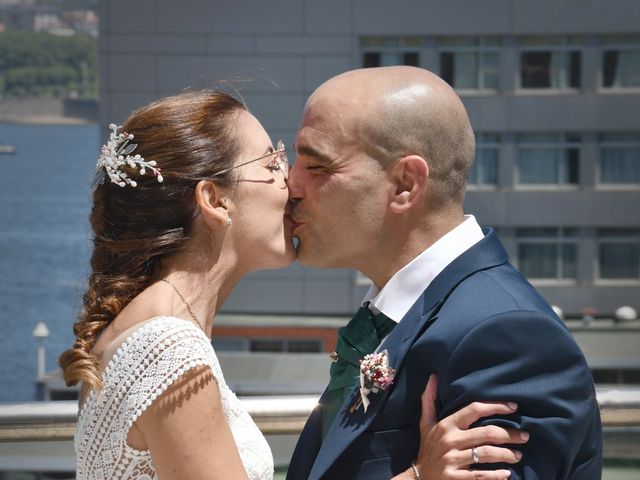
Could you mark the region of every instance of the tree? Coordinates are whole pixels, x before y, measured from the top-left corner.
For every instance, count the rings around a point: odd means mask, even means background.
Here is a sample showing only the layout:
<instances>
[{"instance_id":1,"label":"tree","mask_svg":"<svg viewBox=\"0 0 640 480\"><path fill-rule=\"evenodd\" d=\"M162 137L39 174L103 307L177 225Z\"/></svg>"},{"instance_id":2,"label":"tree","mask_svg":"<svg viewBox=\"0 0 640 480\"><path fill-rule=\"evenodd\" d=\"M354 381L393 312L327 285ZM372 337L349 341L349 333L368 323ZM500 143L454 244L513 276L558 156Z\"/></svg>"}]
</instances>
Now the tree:
<instances>
[{"instance_id":1,"label":"tree","mask_svg":"<svg viewBox=\"0 0 640 480\"><path fill-rule=\"evenodd\" d=\"M98 79L97 68L98 64L97 39L86 35L75 35L68 38L41 33L23 32L7 32L0 34L0 83L4 84L4 97L13 97L49 95L63 96L72 91L78 91L82 97L96 97L98 89L97 85Z\"/></svg>"}]
</instances>

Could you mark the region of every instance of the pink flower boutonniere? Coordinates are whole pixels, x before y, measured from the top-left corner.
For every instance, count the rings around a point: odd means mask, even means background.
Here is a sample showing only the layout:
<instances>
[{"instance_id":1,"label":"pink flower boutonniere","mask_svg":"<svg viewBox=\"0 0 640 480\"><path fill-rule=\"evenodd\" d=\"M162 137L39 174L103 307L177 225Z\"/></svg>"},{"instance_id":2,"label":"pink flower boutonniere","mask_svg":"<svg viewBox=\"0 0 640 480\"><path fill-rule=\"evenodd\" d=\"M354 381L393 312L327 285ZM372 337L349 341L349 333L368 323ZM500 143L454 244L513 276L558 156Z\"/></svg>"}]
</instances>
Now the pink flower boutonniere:
<instances>
[{"instance_id":1,"label":"pink flower boutonniere","mask_svg":"<svg viewBox=\"0 0 640 480\"><path fill-rule=\"evenodd\" d=\"M360 405L363 405L364 411L367 411L370 401L368 397L370 393L378 393L380 390L385 391L393 384L396 372L393 368L389 367L388 351L384 351L367 355L360 361L360 396L357 402L351 407L350 412L352 413L358 409Z\"/></svg>"}]
</instances>

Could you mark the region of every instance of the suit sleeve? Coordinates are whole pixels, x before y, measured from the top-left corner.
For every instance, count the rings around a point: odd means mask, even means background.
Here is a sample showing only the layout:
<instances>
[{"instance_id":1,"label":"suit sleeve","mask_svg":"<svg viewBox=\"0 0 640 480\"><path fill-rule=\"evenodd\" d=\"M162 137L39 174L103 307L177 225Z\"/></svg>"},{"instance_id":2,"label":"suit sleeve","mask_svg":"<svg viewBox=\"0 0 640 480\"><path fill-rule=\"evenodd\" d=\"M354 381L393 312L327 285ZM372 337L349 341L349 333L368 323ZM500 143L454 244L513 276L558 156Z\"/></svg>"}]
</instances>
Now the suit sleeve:
<instances>
[{"instance_id":1,"label":"suit sleeve","mask_svg":"<svg viewBox=\"0 0 640 480\"><path fill-rule=\"evenodd\" d=\"M441 417L446 416L476 400L517 401L519 410L513 415L480 419L479 425L493 424L518 428L530 433L529 443L518 447L523 453L523 458L517 465L498 465L512 470L511 479L535 480L593 478L592 473L601 461L600 418L591 375L583 355L568 331L558 320L537 312L513 311L482 320L463 337L453 351L446 370L440 379ZM496 465L482 465L481 468L496 468Z\"/></svg>"}]
</instances>

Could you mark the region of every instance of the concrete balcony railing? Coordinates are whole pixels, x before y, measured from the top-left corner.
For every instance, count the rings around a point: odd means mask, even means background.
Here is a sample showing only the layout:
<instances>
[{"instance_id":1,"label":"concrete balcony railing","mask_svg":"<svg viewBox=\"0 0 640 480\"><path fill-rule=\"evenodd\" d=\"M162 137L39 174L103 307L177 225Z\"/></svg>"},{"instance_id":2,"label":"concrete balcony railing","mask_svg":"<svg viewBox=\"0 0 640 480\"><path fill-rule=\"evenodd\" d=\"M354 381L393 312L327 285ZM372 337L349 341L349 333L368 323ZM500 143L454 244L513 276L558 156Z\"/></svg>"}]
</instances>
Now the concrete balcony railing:
<instances>
[{"instance_id":1,"label":"concrete balcony railing","mask_svg":"<svg viewBox=\"0 0 640 480\"><path fill-rule=\"evenodd\" d=\"M73 450L72 443L77 413L76 401L59 401L55 402L38 402L0 405L0 465L6 465L15 470L23 469L25 465L32 470L73 471ZM271 445L277 465L286 465L296 440L309 414L316 404L317 396L279 396L275 397L245 397L241 400ZM597 391L605 433L605 457L640 460L640 387L602 388Z\"/></svg>"},{"instance_id":2,"label":"concrete balcony railing","mask_svg":"<svg viewBox=\"0 0 640 480\"><path fill-rule=\"evenodd\" d=\"M77 415L77 401L54 401L8 404L0 405L0 442L73 440ZM242 403L249 412L261 431L265 434L291 434L300 433L308 416L317 402L318 396L291 396L279 397L247 397L241 398Z\"/></svg>"}]
</instances>

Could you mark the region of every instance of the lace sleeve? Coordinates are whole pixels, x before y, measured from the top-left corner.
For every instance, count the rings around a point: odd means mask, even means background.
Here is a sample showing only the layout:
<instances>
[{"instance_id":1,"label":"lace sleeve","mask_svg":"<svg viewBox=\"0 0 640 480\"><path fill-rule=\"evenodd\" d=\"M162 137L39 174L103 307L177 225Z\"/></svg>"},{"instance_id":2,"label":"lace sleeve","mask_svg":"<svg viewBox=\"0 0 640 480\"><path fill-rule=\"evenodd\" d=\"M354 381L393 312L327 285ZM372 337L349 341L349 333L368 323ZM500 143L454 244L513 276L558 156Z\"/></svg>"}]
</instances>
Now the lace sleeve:
<instances>
[{"instance_id":1,"label":"lace sleeve","mask_svg":"<svg viewBox=\"0 0 640 480\"><path fill-rule=\"evenodd\" d=\"M103 389L99 392L91 390L79 415L75 441L77 460L77 478L82 479L157 479L150 450L139 451L126 444L127 434L134 422L173 384L191 369L208 367L219 386L222 410L231 430L244 466L250 480L273 480L273 458L267 442L247 412L225 383L224 377L210 341L202 331L188 321L173 317L156 317L138 328L124 341L109 362L103 374Z\"/></svg>"},{"instance_id":2,"label":"lace sleeve","mask_svg":"<svg viewBox=\"0 0 640 480\"><path fill-rule=\"evenodd\" d=\"M205 365L209 366L217 381L217 372L213 360L213 350L209 340L200 329L181 319L165 319L156 321L134 333L130 341L118 354L122 361L119 366L128 372L122 377L119 391L123 398L123 405L129 428L143 414L146 409L179 378L190 369Z\"/></svg>"}]
</instances>

